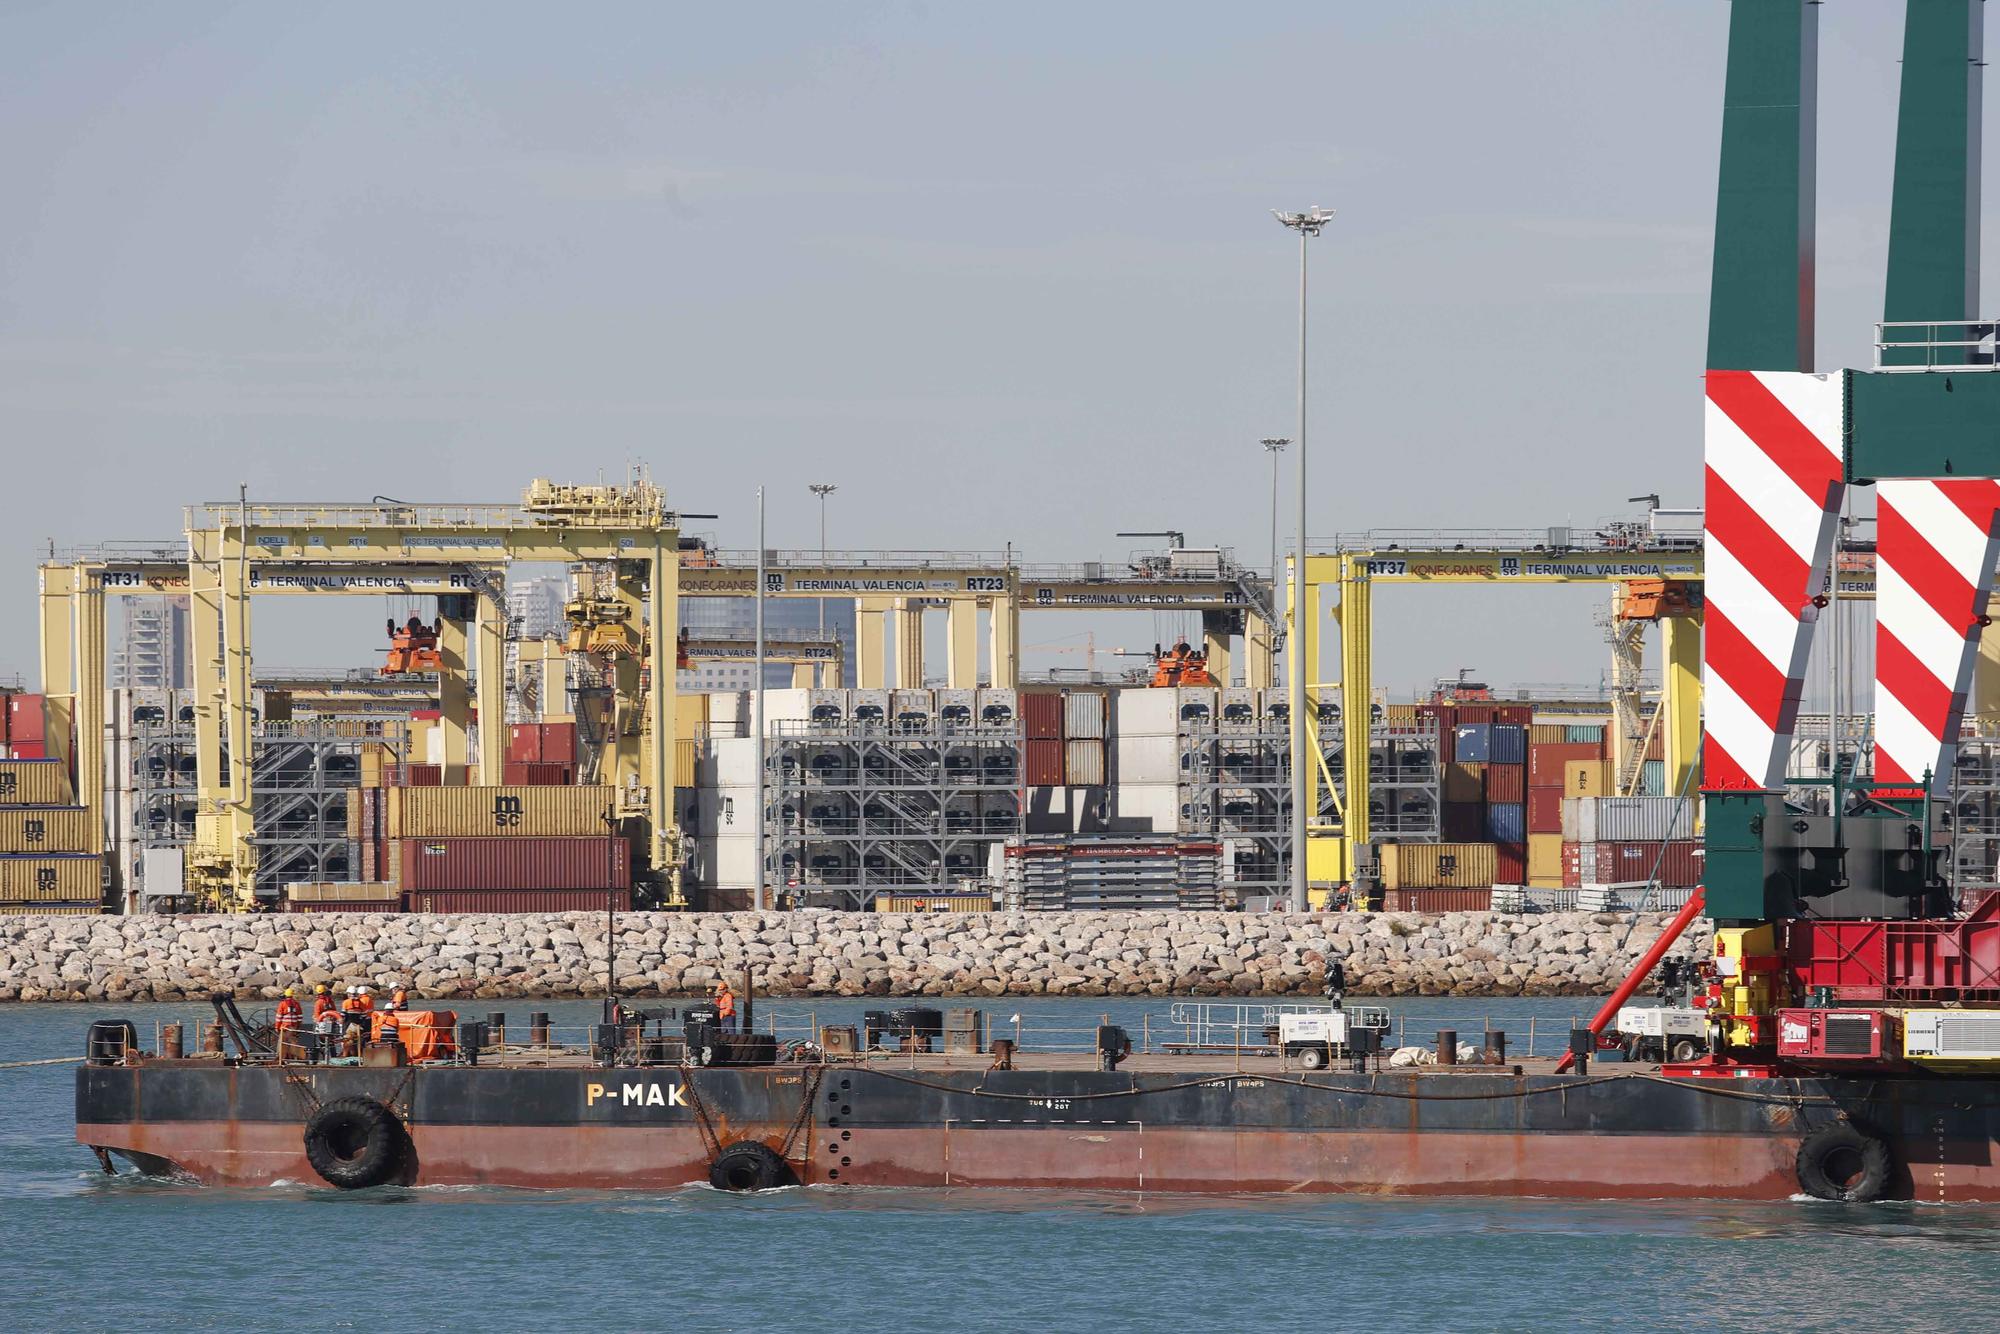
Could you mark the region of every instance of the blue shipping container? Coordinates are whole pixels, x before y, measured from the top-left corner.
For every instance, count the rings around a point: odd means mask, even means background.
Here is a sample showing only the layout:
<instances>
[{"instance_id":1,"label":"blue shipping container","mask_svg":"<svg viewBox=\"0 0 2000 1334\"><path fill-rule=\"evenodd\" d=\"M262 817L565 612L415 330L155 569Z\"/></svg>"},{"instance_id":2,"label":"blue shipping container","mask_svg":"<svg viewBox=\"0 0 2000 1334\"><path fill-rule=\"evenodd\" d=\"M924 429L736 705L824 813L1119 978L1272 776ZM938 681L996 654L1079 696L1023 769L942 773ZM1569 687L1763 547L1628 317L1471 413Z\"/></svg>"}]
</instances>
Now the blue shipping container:
<instances>
[{"instance_id":1,"label":"blue shipping container","mask_svg":"<svg viewBox=\"0 0 2000 1334\"><path fill-rule=\"evenodd\" d=\"M1645 760L1642 764L1637 795L1644 796L1662 796L1671 795L1665 789L1665 766L1663 760Z\"/></svg>"},{"instance_id":2,"label":"blue shipping container","mask_svg":"<svg viewBox=\"0 0 2000 1334\"><path fill-rule=\"evenodd\" d=\"M1487 724L1463 724L1455 727L1452 760L1459 762L1483 763L1489 761L1492 727Z\"/></svg>"},{"instance_id":3,"label":"blue shipping container","mask_svg":"<svg viewBox=\"0 0 2000 1334\"><path fill-rule=\"evenodd\" d=\"M1486 808L1486 822L1489 839L1497 843L1521 844L1526 842L1526 806L1521 803L1489 804Z\"/></svg>"},{"instance_id":4,"label":"blue shipping container","mask_svg":"<svg viewBox=\"0 0 2000 1334\"><path fill-rule=\"evenodd\" d=\"M1488 759L1490 763L1516 765L1526 763L1527 728L1519 725L1497 724L1491 727Z\"/></svg>"},{"instance_id":5,"label":"blue shipping container","mask_svg":"<svg viewBox=\"0 0 2000 1334\"><path fill-rule=\"evenodd\" d=\"M1566 742L1577 744L1602 744L1604 737L1604 726L1595 724L1571 724L1566 727Z\"/></svg>"}]
</instances>

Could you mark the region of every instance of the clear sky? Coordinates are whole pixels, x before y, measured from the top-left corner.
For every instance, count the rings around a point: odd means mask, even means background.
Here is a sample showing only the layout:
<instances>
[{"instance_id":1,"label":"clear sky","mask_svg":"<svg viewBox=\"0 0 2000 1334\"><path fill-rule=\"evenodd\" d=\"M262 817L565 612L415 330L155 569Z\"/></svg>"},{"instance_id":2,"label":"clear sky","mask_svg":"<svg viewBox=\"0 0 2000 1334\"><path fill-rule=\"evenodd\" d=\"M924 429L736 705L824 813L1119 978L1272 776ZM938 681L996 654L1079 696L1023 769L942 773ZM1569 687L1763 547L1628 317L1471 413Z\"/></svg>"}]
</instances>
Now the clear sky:
<instances>
[{"instance_id":1,"label":"clear sky","mask_svg":"<svg viewBox=\"0 0 2000 1334\"><path fill-rule=\"evenodd\" d=\"M0 548L0 672L34 672L34 560L47 544L178 535L181 504L236 494L273 499L509 500L533 474L585 479L641 459L728 546L752 545L751 492L768 485L773 546L817 541L809 479L831 481L834 546L1018 550L1038 562L1122 555L1117 529L1178 528L1261 561L1269 543L1269 475L1258 437L1292 432L1296 248L1267 210L1324 204L1341 212L1315 251L1312 529L1586 524L1645 491L1697 501L1701 370L1727 10L1720 0L1443 3L1283 4L0 4L0 398L8 513ZM1864 363L1880 299L1902 5L1840 0L1821 9L1820 367ZM1466 665L1499 682L1595 681L1605 656L1583 592L1481 597L1411 590L1378 599L1377 678L1400 690ZM355 626L354 662L372 661L381 613L372 602L258 637L261 661L325 665L341 646L307 642L314 623ZM1142 615L1099 622L1099 643L1139 646L1172 629ZM1029 645L1075 636L1087 622L1041 615L1024 627Z\"/></svg>"}]
</instances>

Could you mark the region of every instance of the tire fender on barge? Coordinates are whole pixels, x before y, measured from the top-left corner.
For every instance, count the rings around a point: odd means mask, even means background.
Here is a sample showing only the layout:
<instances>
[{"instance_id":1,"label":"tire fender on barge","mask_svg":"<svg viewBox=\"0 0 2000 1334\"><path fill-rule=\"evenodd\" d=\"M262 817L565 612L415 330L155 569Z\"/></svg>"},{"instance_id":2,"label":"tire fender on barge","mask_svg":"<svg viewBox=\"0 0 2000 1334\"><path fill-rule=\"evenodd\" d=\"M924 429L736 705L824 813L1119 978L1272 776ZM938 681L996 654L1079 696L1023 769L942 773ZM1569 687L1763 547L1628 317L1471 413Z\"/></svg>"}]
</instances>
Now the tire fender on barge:
<instances>
[{"instance_id":1,"label":"tire fender on barge","mask_svg":"<svg viewBox=\"0 0 2000 1334\"><path fill-rule=\"evenodd\" d=\"M324 1104L312 1113L305 1124L304 1139L308 1160L321 1178L337 1188L351 1190L364 1189L385 1183L398 1173L409 1152L410 1141L403 1123L387 1105L371 1097L348 1096Z\"/></svg>"},{"instance_id":2,"label":"tire fender on barge","mask_svg":"<svg viewBox=\"0 0 2000 1334\"><path fill-rule=\"evenodd\" d=\"M1820 1127L1802 1141L1795 1161L1800 1188L1813 1197L1829 1201L1864 1202L1880 1199L1888 1187L1892 1163L1888 1143L1843 1120Z\"/></svg>"}]
</instances>

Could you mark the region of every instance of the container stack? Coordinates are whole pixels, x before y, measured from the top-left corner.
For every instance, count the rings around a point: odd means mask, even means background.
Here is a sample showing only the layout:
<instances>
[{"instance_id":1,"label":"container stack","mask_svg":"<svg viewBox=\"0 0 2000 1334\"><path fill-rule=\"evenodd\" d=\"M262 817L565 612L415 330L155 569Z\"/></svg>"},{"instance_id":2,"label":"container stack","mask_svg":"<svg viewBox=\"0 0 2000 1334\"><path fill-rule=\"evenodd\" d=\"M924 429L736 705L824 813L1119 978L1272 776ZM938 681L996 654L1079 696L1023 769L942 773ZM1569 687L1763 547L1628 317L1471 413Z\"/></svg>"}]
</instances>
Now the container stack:
<instances>
[{"instance_id":1,"label":"container stack","mask_svg":"<svg viewBox=\"0 0 2000 1334\"><path fill-rule=\"evenodd\" d=\"M1069 690L1063 697L1064 781L1070 787L1104 787L1107 780L1105 741L1107 730L1106 695L1101 691Z\"/></svg>"},{"instance_id":2,"label":"container stack","mask_svg":"<svg viewBox=\"0 0 2000 1334\"><path fill-rule=\"evenodd\" d=\"M1527 773L1527 885L1534 888L1555 888L1564 886L1562 804L1565 798L1582 794L1573 784L1587 788L1589 796L1603 793L1610 769L1604 762L1605 728L1598 724L1537 725L1531 729ZM1596 775L1586 783L1581 774Z\"/></svg>"},{"instance_id":3,"label":"container stack","mask_svg":"<svg viewBox=\"0 0 2000 1334\"><path fill-rule=\"evenodd\" d=\"M0 913L96 914L103 910L103 856L95 849L101 842L101 832L93 827L89 810L75 804L66 768L61 761L42 758L0 759ZM40 718L39 697L35 697L35 718Z\"/></svg>"},{"instance_id":4,"label":"container stack","mask_svg":"<svg viewBox=\"0 0 2000 1334\"><path fill-rule=\"evenodd\" d=\"M1064 697L1059 691L1023 691L1018 695L1024 732L1024 780L1028 787L1066 787L1065 762L1067 753L1064 732L1066 710Z\"/></svg>"},{"instance_id":5,"label":"container stack","mask_svg":"<svg viewBox=\"0 0 2000 1334\"><path fill-rule=\"evenodd\" d=\"M504 785L531 786L572 785L575 781L576 759L576 725L572 722L517 723L511 726L502 778Z\"/></svg>"},{"instance_id":6,"label":"container stack","mask_svg":"<svg viewBox=\"0 0 2000 1334\"><path fill-rule=\"evenodd\" d=\"M1417 725L1435 734L1441 765L1439 843L1401 845L1404 849L1441 848L1444 871L1427 870L1423 852L1392 854L1384 847L1381 871L1386 903L1445 902L1444 890L1454 891L1453 907L1425 906L1426 911L1465 910L1489 906L1470 899L1484 891L1488 900L1492 884L1526 884L1531 707L1526 704L1426 704L1414 706ZM1463 882L1485 875L1477 886Z\"/></svg>"},{"instance_id":7,"label":"container stack","mask_svg":"<svg viewBox=\"0 0 2000 1334\"><path fill-rule=\"evenodd\" d=\"M1173 835L1114 836L1054 835L1011 839L1005 850L1005 888L1009 906L1032 911L1159 910L1214 910L1221 906L1220 888L1222 848L1218 843L1183 839Z\"/></svg>"},{"instance_id":8,"label":"container stack","mask_svg":"<svg viewBox=\"0 0 2000 1334\"><path fill-rule=\"evenodd\" d=\"M1562 860L1563 886L1571 888L1652 881L1666 888L1687 888L1701 883L1702 843L1694 837L1695 803L1675 797L1582 795L1565 799L1562 804L1563 836Z\"/></svg>"},{"instance_id":9,"label":"container stack","mask_svg":"<svg viewBox=\"0 0 2000 1334\"><path fill-rule=\"evenodd\" d=\"M12 693L4 696L4 708L0 708L0 758L31 760L46 758L44 698L39 694Z\"/></svg>"}]
</instances>

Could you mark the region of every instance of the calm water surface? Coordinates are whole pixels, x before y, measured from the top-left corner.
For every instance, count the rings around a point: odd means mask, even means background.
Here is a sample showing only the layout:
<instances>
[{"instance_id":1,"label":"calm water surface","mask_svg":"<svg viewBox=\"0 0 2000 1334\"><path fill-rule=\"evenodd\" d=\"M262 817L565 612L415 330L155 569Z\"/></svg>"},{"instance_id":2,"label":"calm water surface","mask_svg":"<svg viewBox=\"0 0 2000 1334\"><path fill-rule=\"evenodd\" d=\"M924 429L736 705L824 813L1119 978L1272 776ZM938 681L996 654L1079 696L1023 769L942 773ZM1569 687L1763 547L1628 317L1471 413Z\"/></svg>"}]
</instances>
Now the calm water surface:
<instances>
[{"instance_id":1,"label":"calm water surface","mask_svg":"<svg viewBox=\"0 0 2000 1334\"><path fill-rule=\"evenodd\" d=\"M1185 1331L1325 1328L1494 1330L1695 1328L1959 1330L1991 1326L2000 1290L2000 1208L1881 1205L1462 1201L810 1189L739 1198L696 1187L662 1195L391 1188L350 1194L301 1184L256 1191L213 1190L102 1175L72 1136L72 1066L0 1070L0 1329L726 1330L845 1334L850 1331ZM0 1006L0 1062L76 1054L90 1017L129 1015L147 1036L158 1019L196 1017L202 1006ZM1511 1032L1560 1024L1585 1005L1572 1001L1403 1001L1413 1037L1446 1022L1474 1032L1490 1014ZM1086 1028L1103 1013L1135 1030L1166 1003L1011 1000L985 1006L1002 1034L1018 1011L1028 1032ZM877 1002L766 1003L759 1015L782 1022L850 1021ZM595 1003L538 1004L564 1025L587 1022ZM529 1006L518 1002L470 1009L504 1008L520 1024Z\"/></svg>"}]
</instances>

